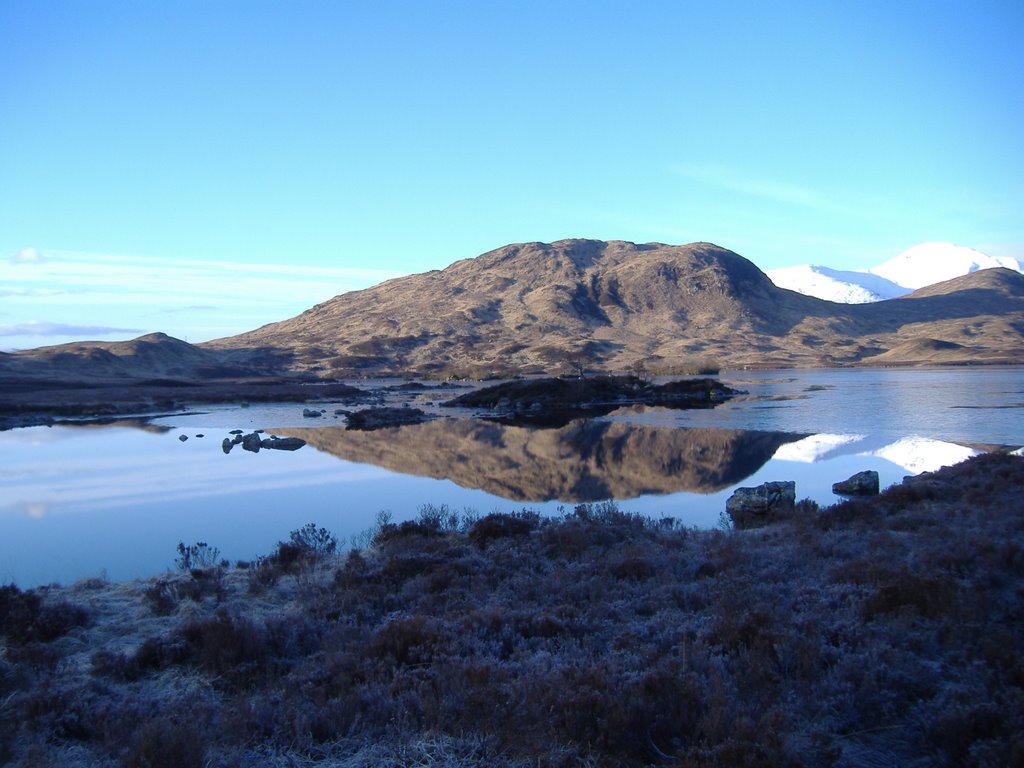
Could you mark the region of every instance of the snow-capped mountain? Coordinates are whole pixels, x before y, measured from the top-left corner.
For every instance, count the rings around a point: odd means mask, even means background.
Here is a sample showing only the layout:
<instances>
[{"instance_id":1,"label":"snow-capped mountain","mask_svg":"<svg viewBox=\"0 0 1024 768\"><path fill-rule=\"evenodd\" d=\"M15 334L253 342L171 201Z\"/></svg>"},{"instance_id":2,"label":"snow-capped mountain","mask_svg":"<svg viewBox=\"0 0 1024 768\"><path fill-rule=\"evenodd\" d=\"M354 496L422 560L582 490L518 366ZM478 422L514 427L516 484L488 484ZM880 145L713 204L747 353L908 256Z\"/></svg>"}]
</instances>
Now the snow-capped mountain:
<instances>
[{"instance_id":1,"label":"snow-capped mountain","mask_svg":"<svg viewBox=\"0 0 1024 768\"><path fill-rule=\"evenodd\" d=\"M838 270L816 265L802 265L767 271L767 275L777 286L815 297L839 303L855 304L872 302L892 298L906 294L911 290L870 272Z\"/></svg>"},{"instance_id":2,"label":"snow-capped mountain","mask_svg":"<svg viewBox=\"0 0 1024 768\"><path fill-rule=\"evenodd\" d=\"M916 245L878 266L856 270L838 270L816 265L805 265L771 270L766 273L777 286L815 297L841 303L865 303L898 297L917 289L983 269L1002 267L1024 273L1024 264L1015 259L1006 257L992 257L974 249L945 243L933 242Z\"/></svg>"},{"instance_id":3,"label":"snow-capped mountain","mask_svg":"<svg viewBox=\"0 0 1024 768\"><path fill-rule=\"evenodd\" d=\"M909 249L888 261L867 271L901 286L914 290L983 269L1003 267L1024 273L1024 268L1016 259L992 257L974 249L945 243L934 242L920 244Z\"/></svg>"}]
</instances>

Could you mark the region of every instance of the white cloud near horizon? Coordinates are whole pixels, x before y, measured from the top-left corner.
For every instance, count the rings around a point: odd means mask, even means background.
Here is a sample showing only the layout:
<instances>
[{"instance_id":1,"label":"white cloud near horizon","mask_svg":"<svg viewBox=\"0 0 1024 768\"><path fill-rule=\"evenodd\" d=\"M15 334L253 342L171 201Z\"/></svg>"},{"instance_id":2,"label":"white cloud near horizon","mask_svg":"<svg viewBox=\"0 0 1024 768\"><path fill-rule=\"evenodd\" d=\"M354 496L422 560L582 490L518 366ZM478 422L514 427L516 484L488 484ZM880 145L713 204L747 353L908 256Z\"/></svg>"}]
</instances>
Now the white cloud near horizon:
<instances>
[{"instance_id":1,"label":"white cloud near horizon","mask_svg":"<svg viewBox=\"0 0 1024 768\"><path fill-rule=\"evenodd\" d=\"M0 337L13 336L37 336L41 337L62 336L104 336L118 334L139 334L144 332L140 329L56 323L44 321L28 321L16 324L0 326Z\"/></svg>"},{"instance_id":2,"label":"white cloud near horizon","mask_svg":"<svg viewBox=\"0 0 1024 768\"><path fill-rule=\"evenodd\" d=\"M82 335L137 335L158 330L195 342L244 332L264 324L287 319L338 294L365 288L405 273L379 268L332 267L303 264L269 264L110 255L24 248L0 263L0 297L4 299L5 321L3 337L11 350L33 345L39 336L49 336L59 343L81 339Z\"/></svg>"},{"instance_id":3,"label":"white cloud near horizon","mask_svg":"<svg viewBox=\"0 0 1024 768\"><path fill-rule=\"evenodd\" d=\"M279 302L307 298L311 293L324 298L371 285L404 274L393 270L375 268L327 267L298 264L266 264L55 252L40 253L34 249L22 249L21 253L32 251L38 255L30 259L15 257L12 261L15 266L2 278L3 289L21 291L29 295L43 291L52 294L66 293L89 294L101 301L115 300L119 297L135 300L142 294L153 294L164 300L190 298L193 305L198 296L249 302L257 292L263 300Z\"/></svg>"},{"instance_id":4,"label":"white cloud near horizon","mask_svg":"<svg viewBox=\"0 0 1024 768\"><path fill-rule=\"evenodd\" d=\"M36 248L22 248L11 257L10 262L17 264L26 264L39 263L43 261L43 256Z\"/></svg>"}]
</instances>

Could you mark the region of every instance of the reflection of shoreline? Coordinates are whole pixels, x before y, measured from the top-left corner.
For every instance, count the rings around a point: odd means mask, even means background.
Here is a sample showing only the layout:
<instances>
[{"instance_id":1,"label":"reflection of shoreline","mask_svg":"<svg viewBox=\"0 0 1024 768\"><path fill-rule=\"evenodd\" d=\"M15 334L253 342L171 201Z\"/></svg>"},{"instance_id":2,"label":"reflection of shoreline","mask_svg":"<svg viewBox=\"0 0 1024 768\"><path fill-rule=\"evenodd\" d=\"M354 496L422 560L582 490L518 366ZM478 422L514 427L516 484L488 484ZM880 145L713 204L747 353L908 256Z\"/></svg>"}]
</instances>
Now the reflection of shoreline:
<instances>
[{"instance_id":1,"label":"reflection of shoreline","mask_svg":"<svg viewBox=\"0 0 1024 768\"><path fill-rule=\"evenodd\" d=\"M709 493L734 485L757 471L782 445L803 437L787 433L641 426L612 421L578 419L559 429L534 429L459 418L361 433L339 427L281 429L276 434L300 437L319 450L349 461L380 466L399 473L451 480L462 487L480 489L503 498L527 502L557 501L576 502L633 498L646 494L659 495L683 491Z\"/></svg>"}]
</instances>

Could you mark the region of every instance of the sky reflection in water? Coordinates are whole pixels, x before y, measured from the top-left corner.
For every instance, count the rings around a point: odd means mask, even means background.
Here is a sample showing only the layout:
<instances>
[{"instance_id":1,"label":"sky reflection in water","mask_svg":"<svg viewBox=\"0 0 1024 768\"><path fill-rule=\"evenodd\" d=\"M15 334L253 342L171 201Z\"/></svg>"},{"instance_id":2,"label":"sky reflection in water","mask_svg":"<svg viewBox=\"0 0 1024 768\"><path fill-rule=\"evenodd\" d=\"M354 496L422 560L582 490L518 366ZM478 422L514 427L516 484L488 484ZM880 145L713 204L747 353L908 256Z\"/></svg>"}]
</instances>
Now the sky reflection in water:
<instances>
[{"instance_id":1,"label":"sky reflection in water","mask_svg":"<svg viewBox=\"0 0 1024 768\"><path fill-rule=\"evenodd\" d=\"M958 378L942 371L909 379L886 372L852 378L845 370L746 377L746 389L761 399L742 400L711 411L672 412L632 409L552 434L487 429L485 441L464 420L452 446L444 442L456 422L424 424L420 448L411 431L398 435L387 458L367 457L378 438L321 428L312 435L294 405L217 411L160 420L164 429L115 426L32 428L0 433L0 581L27 586L104 574L116 580L152 575L172 566L177 542L208 541L231 561L266 553L292 530L310 521L329 528L343 542L372 526L379 510L391 510L395 520L413 518L424 502L482 513L528 507L552 514L605 488L624 490L623 508L653 517L672 516L691 526L714 527L734 487L782 479L796 480L798 497L832 503L831 484L863 469L877 469L885 486L911 474L967 457L973 450L947 441L1012 444L1022 434L1020 369ZM252 428L270 423L294 424L277 432L307 436L311 443L298 451L222 452L220 443L231 427ZM565 445L593 442L586 467L571 466ZM470 457L460 472L444 470L444 452ZM910 399L930 403L926 413L897 416ZM657 479L658 455L668 455L666 467L678 477ZM440 464L423 463L432 451L440 456ZM549 460L547 451L562 455L564 463ZM500 496L495 492L498 475L506 487ZM771 435L770 430L803 434ZM489 442L495 455L483 455Z\"/></svg>"}]
</instances>

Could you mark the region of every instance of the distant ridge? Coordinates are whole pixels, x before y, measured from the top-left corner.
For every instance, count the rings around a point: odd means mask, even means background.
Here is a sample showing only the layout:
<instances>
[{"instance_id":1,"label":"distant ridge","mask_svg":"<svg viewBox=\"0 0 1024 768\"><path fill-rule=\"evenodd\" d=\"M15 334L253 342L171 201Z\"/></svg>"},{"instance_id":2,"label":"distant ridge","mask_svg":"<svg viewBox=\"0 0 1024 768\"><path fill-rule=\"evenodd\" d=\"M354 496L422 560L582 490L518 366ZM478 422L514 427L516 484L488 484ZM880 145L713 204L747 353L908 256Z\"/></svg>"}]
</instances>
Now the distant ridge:
<instances>
[{"instance_id":1,"label":"distant ridge","mask_svg":"<svg viewBox=\"0 0 1024 768\"><path fill-rule=\"evenodd\" d=\"M921 337L956 344L931 362L967 363L1024 361L1024 300L1020 291L1024 276L1009 270L988 270L899 299L867 305L842 305L779 288L749 260L709 242L685 245L639 244L619 241L567 240L509 245L439 270L392 280L369 289L340 295L293 318L203 346L215 350L287 350L296 368L328 376L387 371L439 375L492 375L559 370L581 363L593 369L620 370L639 365L655 371L686 370L701 363L725 366L815 366L866 363L897 346Z\"/></svg>"},{"instance_id":2,"label":"distant ridge","mask_svg":"<svg viewBox=\"0 0 1024 768\"><path fill-rule=\"evenodd\" d=\"M4 379L27 380L37 379L51 383L58 378L66 383L87 382L95 384L115 384L157 378L188 381L243 375L252 371L244 366L231 366L225 354L203 349L162 333L152 333L127 341L105 342L87 341L42 347L0 356L0 384Z\"/></svg>"},{"instance_id":3,"label":"distant ridge","mask_svg":"<svg viewBox=\"0 0 1024 768\"><path fill-rule=\"evenodd\" d=\"M852 365L1024 364L1024 274L1005 268L979 270L893 299L864 304L834 303L778 287L748 259L711 243L670 245L588 240L512 244L438 270L387 281L369 289L341 294L294 317L232 337L195 345L159 333L124 342L81 342L0 355L0 387L23 389L31 381L111 385L159 379L190 381L283 376L331 379L370 375L505 377L520 374L626 370L673 373L722 367L810 367Z\"/></svg>"}]
</instances>

